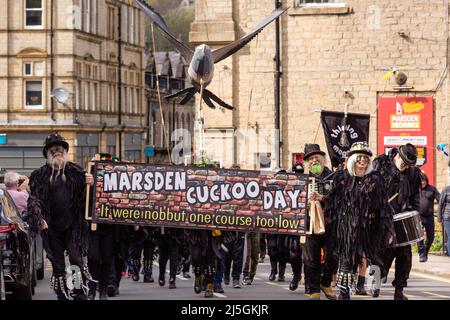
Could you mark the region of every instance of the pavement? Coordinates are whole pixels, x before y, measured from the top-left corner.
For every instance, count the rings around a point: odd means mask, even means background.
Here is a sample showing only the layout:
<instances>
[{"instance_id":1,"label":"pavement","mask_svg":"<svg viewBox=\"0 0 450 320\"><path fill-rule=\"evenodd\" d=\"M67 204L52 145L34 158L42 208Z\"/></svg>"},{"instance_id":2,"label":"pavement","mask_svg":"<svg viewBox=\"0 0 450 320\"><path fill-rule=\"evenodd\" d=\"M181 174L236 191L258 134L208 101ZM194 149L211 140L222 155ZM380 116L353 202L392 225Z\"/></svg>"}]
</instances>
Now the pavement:
<instances>
[{"instance_id":1,"label":"pavement","mask_svg":"<svg viewBox=\"0 0 450 320\"><path fill-rule=\"evenodd\" d=\"M419 256L417 253L413 253L412 262L412 271L421 273L440 277L450 279L450 256L444 256L430 253L428 256L428 261L423 263L419 262Z\"/></svg>"}]
</instances>

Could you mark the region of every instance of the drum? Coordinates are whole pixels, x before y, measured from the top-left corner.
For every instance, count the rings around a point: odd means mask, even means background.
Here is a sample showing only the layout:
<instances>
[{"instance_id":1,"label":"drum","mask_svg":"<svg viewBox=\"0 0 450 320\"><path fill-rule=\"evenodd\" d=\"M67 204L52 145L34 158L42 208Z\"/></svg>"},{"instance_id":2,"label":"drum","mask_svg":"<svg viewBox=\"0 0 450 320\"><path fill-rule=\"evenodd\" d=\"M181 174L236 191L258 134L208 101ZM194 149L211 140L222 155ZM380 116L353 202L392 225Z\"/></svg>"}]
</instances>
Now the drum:
<instances>
[{"instance_id":1,"label":"drum","mask_svg":"<svg viewBox=\"0 0 450 320\"><path fill-rule=\"evenodd\" d=\"M407 211L409 212L404 212L394 215L395 241L395 247L399 247L409 245L418 242L424 238L424 233L422 228L420 216L418 211Z\"/></svg>"}]
</instances>

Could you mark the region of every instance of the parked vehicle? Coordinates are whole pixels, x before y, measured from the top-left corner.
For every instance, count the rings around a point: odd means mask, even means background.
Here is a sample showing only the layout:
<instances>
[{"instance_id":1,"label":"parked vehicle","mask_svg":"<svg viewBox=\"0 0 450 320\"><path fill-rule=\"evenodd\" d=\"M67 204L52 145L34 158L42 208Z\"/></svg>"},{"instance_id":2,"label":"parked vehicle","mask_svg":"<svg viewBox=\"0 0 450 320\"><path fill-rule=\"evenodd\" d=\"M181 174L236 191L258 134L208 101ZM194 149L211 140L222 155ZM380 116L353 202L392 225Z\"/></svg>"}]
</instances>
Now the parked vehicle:
<instances>
[{"instance_id":1,"label":"parked vehicle","mask_svg":"<svg viewBox=\"0 0 450 320\"><path fill-rule=\"evenodd\" d=\"M34 286L36 282L35 256L33 240L30 235L28 224L24 222L18 214L13 201L7 192L0 189L0 222L1 268L3 274L4 290L7 293L11 292L11 298L21 300L31 300L34 293Z\"/></svg>"}]
</instances>

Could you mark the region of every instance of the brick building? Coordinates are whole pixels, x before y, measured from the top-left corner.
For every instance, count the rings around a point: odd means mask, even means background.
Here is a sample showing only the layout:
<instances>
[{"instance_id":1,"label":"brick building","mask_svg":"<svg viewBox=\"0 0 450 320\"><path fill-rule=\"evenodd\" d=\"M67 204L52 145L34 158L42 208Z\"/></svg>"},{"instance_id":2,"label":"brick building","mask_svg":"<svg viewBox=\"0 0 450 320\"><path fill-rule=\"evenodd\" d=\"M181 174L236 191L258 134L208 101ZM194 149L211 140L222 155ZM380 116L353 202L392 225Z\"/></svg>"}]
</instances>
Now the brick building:
<instances>
[{"instance_id":1,"label":"brick building","mask_svg":"<svg viewBox=\"0 0 450 320\"><path fill-rule=\"evenodd\" d=\"M448 67L449 13L447 0L388 1L384 0L367 1L363 0L281 0L282 6L291 8L280 18L281 40L281 65L282 69L281 92L281 166L287 168L291 167L293 155L303 151L304 143L317 142L326 151L326 147L318 110L343 111L347 102L349 112L371 114L370 143L373 150L377 150L377 102L379 97L402 96L434 96L434 128L435 144L449 143ZM226 166L237 164L249 169L264 167L274 168L273 130L275 126L274 87L275 23L268 26L242 50L216 65L215 79L208 88L236 108L232 111L205 109L206 146L210 157L222 158ZM191 26L190 41L195 44L205 43L215 48L231 42L246 33L273 10L275 5L273 0L197 0L196 5L196 18ZM439 189L448 184L447 173L448 157L437 151L435 145L426 145L427 152L435 155L435 180ZM400 91L395 89L396 84L392 79L385 83L379 81L392 65L407 73L409 89ZM246 141L235 136L247 136Z\"/></svg>"},{"instance_id":2,"label":"brick building","mask_svg":"<svg viewBox=\"0 0 450 320\"><path fill-rule=\"evenodd\" d=\"M23 0L17 1L1 0L0 31L0 132L6 135L6 144L0 146L0 167L8 169L13 169L23 173L28 173L43 163L42 144L49 131L59 131L68 141L70 158L82 165L96 152L109 152L129 161L142 161L143 155L142 151L147 132L145 128L144 73L144 16L131 0ZM50 98L52 88L65 88L70 94L66 107Z\"/></svg>"}]
</instances>

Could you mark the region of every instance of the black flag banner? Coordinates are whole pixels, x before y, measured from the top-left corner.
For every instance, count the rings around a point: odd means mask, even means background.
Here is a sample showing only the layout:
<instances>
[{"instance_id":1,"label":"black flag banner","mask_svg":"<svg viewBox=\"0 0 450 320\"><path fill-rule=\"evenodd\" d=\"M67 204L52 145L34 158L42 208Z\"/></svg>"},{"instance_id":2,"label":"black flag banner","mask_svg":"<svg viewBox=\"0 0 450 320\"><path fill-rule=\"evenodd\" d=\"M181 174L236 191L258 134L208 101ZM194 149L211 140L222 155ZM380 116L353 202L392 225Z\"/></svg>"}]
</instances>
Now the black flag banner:
<instances>
[{"instance_id":1,"label":"black flag banner","mask_svg":"<svg viewBox=\"0 0 450 320\"><path fill-rule=\"evenodd\" d=\"M327 145L329 155L333 166L337 167L338 164L343 163L347 152L354 142L364 141L368 142L369 138L369 133L370 115L366 114L346 113L343 112L321 111L321 120Z\"/></svg>"}]
</instances>

